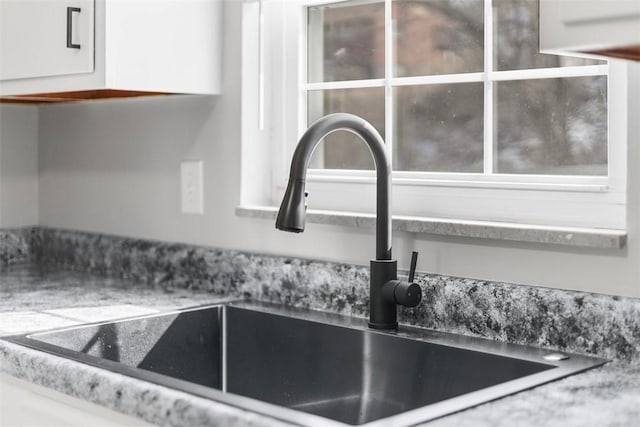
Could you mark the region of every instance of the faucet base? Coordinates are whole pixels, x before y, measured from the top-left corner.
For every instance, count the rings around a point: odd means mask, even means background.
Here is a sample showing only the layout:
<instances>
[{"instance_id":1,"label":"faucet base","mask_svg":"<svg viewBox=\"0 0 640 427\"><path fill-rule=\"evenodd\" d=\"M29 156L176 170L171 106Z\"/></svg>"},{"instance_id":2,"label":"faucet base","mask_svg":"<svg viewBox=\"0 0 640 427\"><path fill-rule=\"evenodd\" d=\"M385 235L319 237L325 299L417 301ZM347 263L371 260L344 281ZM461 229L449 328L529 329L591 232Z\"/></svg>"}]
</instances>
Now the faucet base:
<instances>
[{"instance_id":1,"label":"faucet base","mask_svg":"<svg viewBox=\"0 0 640 427\"><path fill-rule=\"evenodd\" d=\"M375 329L397 329L398 327L396 310L397 311L396 303L385 298L383 292L383 288L386 283L393 280L397 280L397 260L370 260L370 314L369 327Z\"/></svg>"},{"instance_id":2,"label":"faucet base","mask_svg":"<svg viewBox=\"0 0 640 427\"><path fill-rule=\"evenodd\" d=\"M384 330L397 330L398 328L398 324L397 322L393 323L374 323L370 321L368 323L369 328L373 329Z\"/></svg>"}]
</instances>

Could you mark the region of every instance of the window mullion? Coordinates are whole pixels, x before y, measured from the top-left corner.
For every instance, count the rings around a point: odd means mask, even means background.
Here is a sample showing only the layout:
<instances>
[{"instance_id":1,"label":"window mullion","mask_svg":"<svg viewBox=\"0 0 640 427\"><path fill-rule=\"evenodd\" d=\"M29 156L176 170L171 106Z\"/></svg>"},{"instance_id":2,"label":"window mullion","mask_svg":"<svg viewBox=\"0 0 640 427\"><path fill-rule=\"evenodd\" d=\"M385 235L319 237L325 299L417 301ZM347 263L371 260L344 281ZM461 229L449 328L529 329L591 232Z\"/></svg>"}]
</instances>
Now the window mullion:
<instances>
[{"instance_id":1,"label":"window mullion","mask_svg":"<svg viewBox=\"0 0 640 427\"><path fill-rule=\"evenodd\" d=\"M493 15L492 0L484 0L484 105L483 145L484 149L483 163L484 163L483 171L485 175L493 175L495 162L494 155L498 152L494 144L494 109L493 82L489 79L493 70Z\"/></svg>"},{"instance_id":2,"label":"window mullion","mask_svg":"<svg viewBox=\"0 0 640 427\"><path fill-rule=\"evenodd\" d=\"M354 80L346 81L336 81L305 83L302 86L302 90L308 91L321 90L345 89L362 88L382 87L386 85L384 77L379 79Z\"/></svg>"},{"instance_id":3,"label":"window mullion","mask_svg":"<svg viewBox=\"0 0 640 427\"><path fill-rule=\"evenodd\" d=\"M498 71L492 71L489 77L493 81L505 81L528 80L553 78L574 77L603 76L607 76L609 67L606 63L605 65L591 65L571 66L547 68L522 69Z\"/></svg>"}]
</instances>

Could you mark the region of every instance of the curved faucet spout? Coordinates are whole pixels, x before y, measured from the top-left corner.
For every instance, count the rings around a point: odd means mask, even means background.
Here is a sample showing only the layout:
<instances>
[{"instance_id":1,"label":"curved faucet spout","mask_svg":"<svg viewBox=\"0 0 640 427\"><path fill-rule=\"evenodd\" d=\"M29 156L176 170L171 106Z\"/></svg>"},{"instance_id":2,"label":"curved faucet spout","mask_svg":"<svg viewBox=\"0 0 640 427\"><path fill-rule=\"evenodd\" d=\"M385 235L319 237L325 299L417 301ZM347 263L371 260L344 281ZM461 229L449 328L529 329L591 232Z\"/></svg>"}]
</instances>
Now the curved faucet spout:
<instances>
[{"instance_id":1,"label":"curved faucet spout","mask_svg":"<svg viewBox=\"0 0 640 427\"><path fill-rule=\"evenodd\" d=\"M306 210L305 199L305 180L307 171L313 152L326 135L338 130L346 130L358 135L367 145L375 161L377 181L376 238L376 259L370 261L371 270L370 279L370 300L369 327L379 329L397 329L397 305L415 307L421 299L421 288L413 282L413 272L409 281L397 280L397 262L391 258L391 167L382 138L372 125L360 117L349 114L339 113L325 116L313 123L300 139L294 153L291 166L289 181L276 220L276 229L298 233L304 231ZM412 271L415 271L415 258L412 262Z\"/></svg>"},{"instance_id":2,"label":"curved faucet spout","mask_svg":"<svg viewBox=\"0 0 640 427\"><path fill-rule=\"evenodd\" d=\"M307 170L314 151L323 138L334 131L345 130L358 135L367 145L374 159L377 177L376 240L376 260L391 260L391 166L382 137L370 123L360 117L350 114L338 113L324 116L313 123L302 136L297 146L292 160L289 181L276 221L276 228L286 231L299 232L304 231L306 207L304 202L305 196L305 182Z\"/></svg>"}]
</instances>

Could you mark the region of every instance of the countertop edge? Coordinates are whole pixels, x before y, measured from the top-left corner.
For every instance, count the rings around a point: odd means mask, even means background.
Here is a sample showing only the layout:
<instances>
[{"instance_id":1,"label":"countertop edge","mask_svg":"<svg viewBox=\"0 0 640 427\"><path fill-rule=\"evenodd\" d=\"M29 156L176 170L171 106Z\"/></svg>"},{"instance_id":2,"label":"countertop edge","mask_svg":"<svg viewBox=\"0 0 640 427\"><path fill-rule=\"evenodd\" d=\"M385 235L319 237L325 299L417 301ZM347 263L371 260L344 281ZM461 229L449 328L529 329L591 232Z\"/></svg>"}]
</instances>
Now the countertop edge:
<instances>
[{"instance_id":1,"label":"countertop edge","mask_svg":"<svg viewBox=\"0 0 640 427\"><path fill-rule=\"evenodd\" d=\"M90 402L126 415L132 416L157 425L222 426L251 426L284 427L291 424L255 412L245 410L217 401L203 398L190 394L126 376L5 341L0 339L0 372L52 389L70 396Z\"/></svg>"}]
</instances>

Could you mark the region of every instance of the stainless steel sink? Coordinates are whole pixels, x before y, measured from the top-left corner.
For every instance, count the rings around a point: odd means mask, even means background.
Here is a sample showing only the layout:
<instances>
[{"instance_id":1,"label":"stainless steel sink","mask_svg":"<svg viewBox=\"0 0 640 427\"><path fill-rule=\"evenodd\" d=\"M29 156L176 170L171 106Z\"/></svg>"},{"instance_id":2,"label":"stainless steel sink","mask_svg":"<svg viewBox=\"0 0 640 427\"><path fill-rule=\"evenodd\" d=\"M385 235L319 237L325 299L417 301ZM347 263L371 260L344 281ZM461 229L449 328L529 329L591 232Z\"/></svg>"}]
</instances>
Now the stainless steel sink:
<instances>
[{"instance_id":1,"label":"stainless steel sink","mask_svg":"<svg viewBox=\"0 0 640 427\"><path fill-rule=\"evenodd\" d=\"M348 424L353 425L408 425L429 420L601 365L606 360L571 354L559 355L547 350L401 326L400 332L381 332L368 329L365 320L304 310L245 303L234 303L190 309L176 312L5 338L10 341L124 374L238 406L304 425Z\"/></svg>"}]
</instances>

